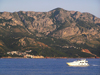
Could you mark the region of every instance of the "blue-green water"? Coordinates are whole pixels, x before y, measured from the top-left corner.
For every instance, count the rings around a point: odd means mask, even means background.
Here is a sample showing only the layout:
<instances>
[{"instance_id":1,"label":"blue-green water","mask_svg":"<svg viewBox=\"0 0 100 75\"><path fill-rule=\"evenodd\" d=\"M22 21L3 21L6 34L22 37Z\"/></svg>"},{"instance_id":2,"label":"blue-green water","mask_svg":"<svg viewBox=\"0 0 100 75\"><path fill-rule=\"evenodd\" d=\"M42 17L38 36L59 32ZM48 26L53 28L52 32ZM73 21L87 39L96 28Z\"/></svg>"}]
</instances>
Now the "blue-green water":
<instances>
[{"instance_id":1,"label":"blue-green water","mask_svg":"<svg viewBox=\"0 0 100 75\"><path fill-rule=\"evenodd\" d=\"M89 64L91 65L87 67L70 67L65 63L67 62L76 60L78 59L0 59L0 75L100 75L100 59L87 59Z\"/></svg>"}]
</instances>

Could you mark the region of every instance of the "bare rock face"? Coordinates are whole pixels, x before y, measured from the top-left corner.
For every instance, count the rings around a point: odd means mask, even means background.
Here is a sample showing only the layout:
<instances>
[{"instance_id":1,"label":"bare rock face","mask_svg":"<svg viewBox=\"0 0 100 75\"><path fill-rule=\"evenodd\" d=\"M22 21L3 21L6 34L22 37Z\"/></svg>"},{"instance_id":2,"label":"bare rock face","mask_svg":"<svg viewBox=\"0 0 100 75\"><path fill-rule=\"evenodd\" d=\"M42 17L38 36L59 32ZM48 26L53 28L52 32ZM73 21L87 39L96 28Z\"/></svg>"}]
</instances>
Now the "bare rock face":
<instances>
[{"instance_id":1,"label":"bare rock face","mask_svg":"<svg viewBox=\"0 0 100 75\"><path fill-rule=\"evenodd\" d=\"M26 37L19 39L20 46L24 46L31 45L37 44L36 43L35 39L30 38Z\"/></svg>"},{"instance_id":2,"label":"bare rock face","mask_svg":"<svg viewBox=\"0 0 100 75\"><path fill-rule=\"evenodd\" d=\"M0 25L4 26L9 25L15 26L19 25L22 26L24 24L20 21L20 17L19 19L15 19L17 18L12 14L14 13L6 12L2 12L4 13L0 14L0 18L1 20ZM17 16L18 16L18 15L17 14Z\"/></svg>"},{"instance_id":3,"label":"bare rock face","mask_svg":"<svg viewBox=\"0 0 100 75\"><path fill-rule=\"evenodd\" d=\"M62 38L64 35L65 37L75 35L79 34L80 32L78 27L69 27L65 28L65 30L63 32Z\"/></svg>"},{"instance_id":4,"label":"bare rock face","mask_svg":"<svg viewBox=\"0 0 100 75\"><path fill-rule=\"evenodd\" d=\"M23 28L29 33L32 34L34 34L35 32L36 36L42 36L42 34L46 36L48 35L51 36L58 38L66 39L67 40L73 43L85 43L86 41L90 41L88 42L92 41L90 40L95 41L93 40L98 41L96 40L100 38L100 18L98 18L93 15L89 13L83 13L76 11L68 11L61 8L57 8L48 12L39 12L27 11L29 12L21 11L12 13L8 12L6 12L0 13L0 26L4 31L3 27L5 27L9 29L11 29L11 27L15 27L19 26ZM20 44L25 45L26 45L26 44L23 39L21 39L22 43ZM8 31L13 31L15 30L18 34L19 32L15 29L11 30Z\"/></svg>"},{"instance_id":5,"label":"bare rock face","mask_svg":"<svg viewBox=\"0 0 100 75\"><path fill-rule=\"evenodd\" d=\"M26 46L26 43L24 38L20 39L19 41L22 46Z\"/></svg>"},{"instance_id":6,"label":"bare rock face","mask_svg":"<svg viewBox=\"0 0 100 75\"><path fill-rule=\"evenodd\" d=\"M1 16L1 18L10 19L12 18L12 16L10 12L3 12Z\"/></svg>"},{"instance_id":7,"label":"bare rock face","mask_svg":"<svg viewBox=\"0 0 100 75\"><path fill-rule=\"evenodd\" d=\"M3 46L4 44L0 39L0 46Z\"/></svg>"},{"instance_id":8,"label":"bare rock face","mask_svg":"<svg viewBox=\"0 0 100 75\"><path fill-rule=\"evenodd\" d=\"M32 25L33 29L39 31L37 32L42 32L46 34L47 36L48 33L46 32L50 32L54 30L55 30L52 26L53 22L52 21L50 18L46 18L44 19L40 19L33 21Z\"/></svg>"},{"instance_id":9,"label":"bare rock face","mask_svg":"<svg viewBox=\"0 0 100 75\"><path fill-rule=\"evenodd\" d=\"M78 19L82 13L77 11L74 13L76 15L72 16L76 19Z\"/></svg>"},{"instance_id":10,"label":"bare rock face","mask_svg":"<svg viewBox=\"0 0 100 75\"><path fill-rule=\"evenodd\" d=\"M62 30L60 30L54 34L53 33L54 38L56 36L60 36L58 37L64 38L69 36L76 35L80 34L80 31L78 27L76 26L74 27L67 27Z\"/></svg>"},{"instance_id":11,"label":"bare rock face","mask_svg":"<svg viewBox=\"0 0 100 75\"><path fill-rule=\"evenodd\" d=\"M96 56L98 56L92 53L87 49L82 49L81 51L92 55Z\"/></svg>"},{"instance_id":12,"label":"bare rock face","mask_svg":"<svg viewBox=\"0 0 100 75\"><path fill-rule=\"evenodd\" d=\"M37 41L36 40L32 38L25 37L20 39L19 40L19 44L17 45L25 47L26 46L30 45L34 47L35 46L37 46L45 48L48 47L46 48L51 48L49 46L41 42Z\"/></svg>"}]
</instances>

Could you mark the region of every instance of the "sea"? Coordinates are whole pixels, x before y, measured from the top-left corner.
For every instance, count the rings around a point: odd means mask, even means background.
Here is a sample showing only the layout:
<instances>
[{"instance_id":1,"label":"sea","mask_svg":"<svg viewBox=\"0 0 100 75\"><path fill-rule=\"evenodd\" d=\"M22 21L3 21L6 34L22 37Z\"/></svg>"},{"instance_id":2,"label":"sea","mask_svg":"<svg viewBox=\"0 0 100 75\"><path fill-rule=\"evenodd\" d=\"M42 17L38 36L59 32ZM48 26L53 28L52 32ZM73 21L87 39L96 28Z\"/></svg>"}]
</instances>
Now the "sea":
<instances>
[{"instance_id":1,"label":"sea","mask_svg":"<svg viewBox=\"0 0 100 75\"><path fill-rule=\"evenodd\" d=\"M80 60L78 58L76 59L71 59L73 58L69 59L70 58L66 59L58 59L54 58L50 59L20 59L14 58L6 59L8 58L3 58L1 59L0 60L0 75L100 75L100 59L92 59L90 58L86 59L90 65L91 66L85 67L71 67L66 64L66 62L71 62L76 60Z\"/></svg>"}]
</instances>

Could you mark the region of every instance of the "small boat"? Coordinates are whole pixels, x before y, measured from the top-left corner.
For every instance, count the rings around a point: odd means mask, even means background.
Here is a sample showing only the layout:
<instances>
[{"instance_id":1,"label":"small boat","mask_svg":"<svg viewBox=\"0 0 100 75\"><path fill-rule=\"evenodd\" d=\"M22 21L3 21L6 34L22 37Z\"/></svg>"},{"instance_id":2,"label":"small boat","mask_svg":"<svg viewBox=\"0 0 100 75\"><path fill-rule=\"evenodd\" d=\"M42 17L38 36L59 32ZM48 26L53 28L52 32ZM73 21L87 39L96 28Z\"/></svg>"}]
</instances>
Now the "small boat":
<instances>
[{"instance_id":1,"label":"small boat","mask_svg":"<svg viewBox=\"0 0 100 75\"><path fill-rule=\"evenodd\" d=\"M90 65L86 62L89 62L85 60L87 59L81 59L83 60L79 60L71 62L67 62L68 65L70 66L81 67L85 67Z\"/></svg>"}]
</instances>

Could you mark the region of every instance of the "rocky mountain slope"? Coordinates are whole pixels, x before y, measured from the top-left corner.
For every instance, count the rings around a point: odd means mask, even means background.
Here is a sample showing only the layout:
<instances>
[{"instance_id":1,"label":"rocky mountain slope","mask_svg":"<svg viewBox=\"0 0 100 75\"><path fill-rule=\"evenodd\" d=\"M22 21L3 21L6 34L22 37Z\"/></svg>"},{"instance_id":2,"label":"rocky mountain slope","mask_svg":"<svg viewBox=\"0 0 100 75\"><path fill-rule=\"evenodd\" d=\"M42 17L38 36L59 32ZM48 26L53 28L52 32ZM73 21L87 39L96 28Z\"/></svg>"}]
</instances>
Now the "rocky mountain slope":
<instances>
[{"instance_id":1,"label":"rocky mountain slope","mask_svg":"<svg viewBox=\"0 0 100 75\"><path fill-rule=\"evenodd\" d=\"M90 52L95 54L98 56L100 56L100 52L99 48L100 44L100 18L98 18L95 16L89 13L83 13L76 11L68 11L61 8L57 8L47 12L36 12L30 11L24 12L26 11L12 12L14 13L6 12L0 12L0 55L3 56L7 56L6 53L7 51L18 50L22 51L32 49L32 53L35 55L52 56L52 57L56 56L71 57L89 57L94 55L90 54L81 51L82 49L86 49L90 50ZM64 48L66 46L69 48ZM76 49L76 53L75 51Z\"/></svg>"}]
</instances>

